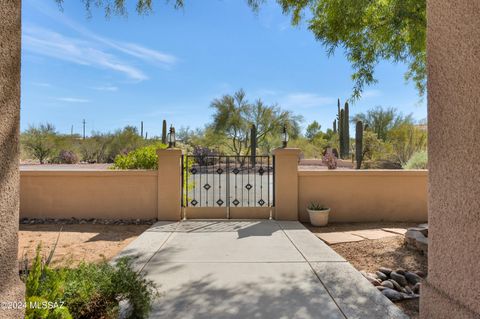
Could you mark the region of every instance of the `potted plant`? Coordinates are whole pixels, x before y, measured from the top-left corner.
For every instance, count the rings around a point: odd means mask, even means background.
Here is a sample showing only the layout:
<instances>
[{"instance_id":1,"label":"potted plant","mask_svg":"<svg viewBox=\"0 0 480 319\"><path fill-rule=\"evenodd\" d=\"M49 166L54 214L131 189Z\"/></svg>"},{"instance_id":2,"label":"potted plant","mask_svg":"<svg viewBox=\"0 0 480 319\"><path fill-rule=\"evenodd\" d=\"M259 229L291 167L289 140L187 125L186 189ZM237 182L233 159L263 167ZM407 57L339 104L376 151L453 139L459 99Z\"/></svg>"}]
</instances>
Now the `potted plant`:
<instances>
[{"instance_id":1,"label":"potted plant","mask_svg":"<svg viewBox=\"0 0 480 319\"><path fill-rule=\"evenodd\" d=\"M313 201L314 202L310 202L307 208L307 212L309 213L310 221L313 226L323 226L327 225L330 209L317 202Z\"/></svg>"}]
</instances>

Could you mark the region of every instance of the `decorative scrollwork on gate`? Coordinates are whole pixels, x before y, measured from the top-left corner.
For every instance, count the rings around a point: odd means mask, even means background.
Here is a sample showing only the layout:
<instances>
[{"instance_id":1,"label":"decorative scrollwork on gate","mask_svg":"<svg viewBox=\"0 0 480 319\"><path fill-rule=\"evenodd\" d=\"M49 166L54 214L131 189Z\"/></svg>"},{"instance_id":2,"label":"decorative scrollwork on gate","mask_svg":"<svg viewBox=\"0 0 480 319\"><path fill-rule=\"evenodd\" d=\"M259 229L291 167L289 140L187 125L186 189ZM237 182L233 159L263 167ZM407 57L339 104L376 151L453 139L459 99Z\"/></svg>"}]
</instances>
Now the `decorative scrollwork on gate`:
<instances>
[{"instance_id":1,"label":"decorative scrollwork on gate","mask_svg":"<svg viewBox=\"0 0 480 319\"><path fill-rule=\"evenodd\" d=\"M187 207L269 207L274 206L274 194L273 190L274 180L274 158L269 156L201 156L187 155L182 158L183 169L182 173L183 183L182 206Z\"/></svg>"}]
</instances>

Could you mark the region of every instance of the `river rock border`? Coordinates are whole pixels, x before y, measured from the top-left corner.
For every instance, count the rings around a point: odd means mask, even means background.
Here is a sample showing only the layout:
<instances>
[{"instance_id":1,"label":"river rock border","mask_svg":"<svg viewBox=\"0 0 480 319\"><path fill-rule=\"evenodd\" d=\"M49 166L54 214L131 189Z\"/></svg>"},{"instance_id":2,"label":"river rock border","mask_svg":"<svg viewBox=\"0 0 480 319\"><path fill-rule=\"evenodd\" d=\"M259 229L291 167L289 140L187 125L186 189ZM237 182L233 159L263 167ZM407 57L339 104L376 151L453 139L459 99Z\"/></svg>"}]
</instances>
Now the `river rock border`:
<instances>
[{"instance_id":1,"label":"river rock border","mask_svg":"<svg viewBox=\"0 0 480 319\"><path fill-rule=\"evenodd\" d=\"M402 269L393 270L385 267L380 267L379 270L374 273L369 273L361 271L362 275L380 291L385 296L392 301L399 301L407 299L412 299L419 298L421 282L426 275L420 271L406 271Z\"/></svg>"}]
</instances>

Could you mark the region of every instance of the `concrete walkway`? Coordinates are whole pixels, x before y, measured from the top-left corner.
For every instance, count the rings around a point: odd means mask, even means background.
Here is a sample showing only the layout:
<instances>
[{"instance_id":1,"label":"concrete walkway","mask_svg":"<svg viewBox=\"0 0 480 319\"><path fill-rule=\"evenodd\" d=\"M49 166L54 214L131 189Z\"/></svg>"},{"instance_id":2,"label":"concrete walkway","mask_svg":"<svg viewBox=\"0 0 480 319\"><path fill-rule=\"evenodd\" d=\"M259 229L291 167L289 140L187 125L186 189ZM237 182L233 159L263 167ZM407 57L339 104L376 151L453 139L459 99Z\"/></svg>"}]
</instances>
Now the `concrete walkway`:
<instances>
[{"instance_id":1,"label":"concrete walkway","mask_svg":"<svg viewBox=\"0 0 480 319\"><path fill-rule=\"evenodd\" d=\"M211 221L189 221L179 222L158 222L123 250L120 255L136 256L134 266L147 274L148 278L157 283L161 295L154 305L151 318L350 318L407 318L402 312L379 292L352 266L298 222L280 221L237 221L233 220Z\"/></svg>"}]
</instances>

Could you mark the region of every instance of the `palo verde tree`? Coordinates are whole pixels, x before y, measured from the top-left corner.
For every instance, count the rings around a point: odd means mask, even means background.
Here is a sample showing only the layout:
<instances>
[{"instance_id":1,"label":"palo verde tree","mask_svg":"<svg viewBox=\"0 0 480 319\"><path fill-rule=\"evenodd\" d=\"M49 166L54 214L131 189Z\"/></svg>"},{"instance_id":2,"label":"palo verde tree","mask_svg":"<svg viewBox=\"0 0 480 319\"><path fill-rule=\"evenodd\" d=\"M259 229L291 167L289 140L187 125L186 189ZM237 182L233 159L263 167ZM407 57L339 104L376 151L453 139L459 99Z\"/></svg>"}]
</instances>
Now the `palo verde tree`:
<instances>
[{"instance_id":1,"label":"palo verde tree","mask_svg":"<svg viewBox=\"0 0 480 319\"><path fill-rule=\"evenodd\" d=\"M383 108L380 106L378 106L369 110L365 113L359 113L354 116L351 121L354 123L358 121L362 121L367 128L377 134L378 138L386 142L388 135L389 131L403 124L414 124L413 116L410 114L406 116L400 113L394 108Z\"/></svg>"},{"instance_id":2,"label":"palo verde tree","mask_svg":"<svg viewBox=\"0 0 480 319\"><path fill-rule=\"evenodd\" d=\"M288 111L282 110L277 105L266 105L260 99L251 104L247 99L244 90L240 90L231 95L225 95L220 98L213 101L211 105L215 112L213 115L213 122L209 127L220 137L218 140L223 142L229 151L236 155L248 155L250 151L250 134L252 125L255 125L256 138L258 145L261 146L269 139L279 135L284 124L288 126L289 134L293 137L299 136L300 128L299 123L302 119Z\"/></svg>"}]
</instances>

